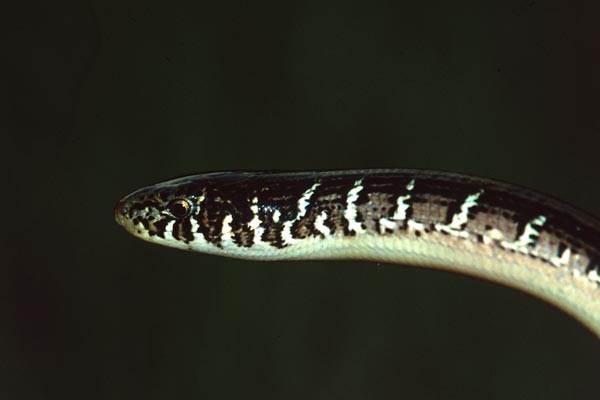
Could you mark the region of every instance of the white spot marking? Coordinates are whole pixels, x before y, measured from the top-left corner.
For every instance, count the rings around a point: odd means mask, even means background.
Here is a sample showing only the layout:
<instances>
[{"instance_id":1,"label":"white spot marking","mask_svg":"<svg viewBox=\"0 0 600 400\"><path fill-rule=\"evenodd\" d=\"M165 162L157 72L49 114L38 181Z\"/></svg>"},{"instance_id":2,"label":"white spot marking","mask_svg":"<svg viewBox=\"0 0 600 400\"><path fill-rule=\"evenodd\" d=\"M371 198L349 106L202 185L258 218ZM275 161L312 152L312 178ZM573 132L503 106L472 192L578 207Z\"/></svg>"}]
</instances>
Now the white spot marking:
<instances>
[{"instance_id":1,"label":"white spot marking","mask_svg":"<svg viewBox=\"0 0 600 400\"><path fill-rule=\"evenodd\" d=\"M397 223L393 221L386 218L381 218L379 221L380 229L380 233L383 234L386 232L386 229L394 230L398 227Z\"/></svg>"},{"instance_id":2,"label":"white spot marking","mask_svg":"<svg viewBox=\"0 0 600 400\"><path fill-rule=\"evenodd\" d=\"M315 191L321 184L320 182L315 182L311 187L304 192L298 201L297 207L298 209L298 214L294 220L286 221L283 224L283 228L281 234L282 242L286 244L292 244L298 241L297 239L293 238L291 230L293 223L303 218L308 210L309 201ZM280 214L275 217L275 213L279 213L279 210L275 210L273 214L273 219L276 223L275 218L279 220Z\"/></svg>"},{"instance_id":3,"label":"white spot marking","mask_svg":"<svg viewBox=\"0 0 600 400\"><path fill-rule=\"evenodd\" d=\"M253 218L248 224L250 228L254 229L254 230L258 228L260 224L260 221L258 215L259 212L258 207L258 201L257 197L254 197L251 204L250 208L253 214Z\"/></svg>"},{"instance_id":4,"label":"white spot marking","mask_svg":"<svg viewBox=\"0 0 600 400\"><path fill-rule=\"evenodd\" d=\"M349 191L347 195L346 206L344 213L344 217L349 223L348 227L350 231L355 231L357 234L364 231L360 223L356 221L357 214L357 210L355 202L358 200L359 194L363 189L362 183L363 179L361 178L355 182L353 187Z\"/></svg>"},{"instance_id":5,"label":"white spot marking","mask_svg":"<svg viewBox=\"0 0 600 400\"><path fill-rule=\"evenodd\" d=\"M498 229L494 228L493 228L486 230L486 232L482 235L482 239L484 243L484 244L489 245L494 241L500 241L504 239L504 235L503 232Z\"/></svg>"},{"instance_id":6,"label":"white spot marking","mask_svg":"<svg viewBox=\"0 0 600 400\"><path fill-rule=\"evenodd\" d=\"M596 270L591 270L587 275L588 279L589 279L597 283L600 283L600 274L599 276Z\"/></svg>"},{"instance_id":7,"label":"white spot marking","mask_svg":"<svg viewBox=\"0 0 600 400\"><path fill-rule=\"evenodd\" d=\"M172 239L174 239L173 232L172 234L173 227L175 223L175 220L172 220L166 224L165 229L165 233L167 233L168 232Z\"/></svg>"},{"instance_id":8,"label":"white spot marking","mask_svg":"<svg viewBox=\"0 0 600 400\"><path fill-rule=\"evenodd\" d=\"M477 201L484 191L482 188L479 192L469 195L466 199L461 206L460 212L454 215L451 222L448 226L448 228L459 231L462 230L462 226L467 223L468 219L469 210L473 207L477 205Z\"/></svg>"},{"instance_id":9,"label":"white spot marking","mask_svg":"<svg viewBox=\"0 0 600 400\"><path fill-rule=\"evenodd\" d=\"M232 215L228 214L223 218L222 224L221 239L221 243L224 247L228 247L234 245L232 231L231 223L233 219Z\"/></svg>"},{"instance_id":10,"label":"white spot marking","mask_svg":"<svg viewBox=\"0 0 600 400\"><path fill-rule=\"evenodd\" d=\"M254 232L253 244L257 244L262 242L262 236L264 232L264 228L260 226L261 222L258 215L259 214L258 203L258 197L253 197L250 208L253 214L253 219L247 224Z\"/></svg>"},{"instance_id":11,"label":"white spot marking","mask_svg":"<svg viewBox=\"0 0 600 400\"><path fill-rule=\"evenodd\" d=\"M294 237L293 239L291 232L291 228L293 224L295 221L291 220L293 221L288 221L284 222L282 231L281 233L282 241L287 244L292 244L298 241Z\"/></svg>"},{"instance_id":12,"label":"white spot marking","mask_svg":"<svg viewBox=\"0 0 600 400\"><path fill-rule=\"evenodd\" d=\"M407 227L412 230L418 231L422 231L425 230L425 225L421 223L413 221L414 220L408 220L407 223Z\"/></svg>"},{"instance_id":13,"label":"white spot marking","mask_svg":"<svg viewBox=\"0 0 600 400\"><path fill-rule=\"evenodd\" d=\"M407 194L408 195L403 195L398 197L397 202L397 208L393 216L392 217L393 220L405 220L406 218L406 214L409 208L410 208L410 204L406 203L406 201L410 199L411 195Z\"/></svg>"},{"instance_id":14,"label":"white spot marking","mask_svg":"<svg viewBox=\"0 0 600 400\"><path fill-rule=\"evenodd\" d=\"M229 214L228 214L223 218L222 225L222 229L221 234L224 235L229 235L231 232L232 231L230 223L231 223L233 219L231 215Z\"/></svg>"},{"instance_id":15,"label":"white spot marking","mask_svg":"<svg viewBox=\"0 0 600 400\"><path fill-rule=\"evenodd\" d=\"M563 252L563 253L560 258L559 262L561 265L565 265L568 264L569 261L571 256L571 251L569 247L567 247Z\"/></svg>"},{"instance_id":16,"label":"white spot marking","mask_svg":"<svg viewBox=\"0 0 600 400\"><path fill-rule=\"evenodd\" d=\"M499 241L503 239L504 239L504 235L500 229L492 228L487 230L486 230L484 234L481 235L481 240L483 240L483 244L489 245L493 243L495 241ZM467 236L468 236L468 232L464 232Z\"/></svg>"},{"instance_id":17,"label":"white spot marking","mask_svg":"<svg viewBox=\"0 0 600 400\"><path fill-rule=\"evenodd\" d=\"M277 209L273 210L272 219L274 223L278 223L281 215L281 212Z\"/></svg>"},{"instance_id":18,"label":"white spot marking","mask_svg":"<svg viewBox=\"0 0 600 400\"><path fill-rule=\"evenodd\" d=\"M477 205L477 201L478 199L484 191L482 188L479 192L469 195L462 204L460 208L460 212L456 213L453 217L451 223L447 225L443 224L435 224L435 229L438 231L442 231L452 235L465 238L469 238L469 232L463 229L463 225L468 222L468 215L471 208ZM486 240L484 237L484 243Z\"/></svg>"},{"instance_id":19,"label":"white spot marking","mask_svg":"<svg viewBox=\"0 0 600 400\"><path fill-rule=\"evenodd\" d=\"M439 224L435 224L434 228L438 231L442 231L453 236L465 238L468 238L470 235L468 231L460 229L461 230L452 228L450 225Z\"/></svg>"},{"instance_id":20,"label":"white spot marking","mask_svg":"<svg viewBox=\"0 0 600 400\"><path fill-rule=\"evenodd\" d=\"M397 202L397 208L393 216L392 215L392 220L405 220L407 212L411 205L406 202L411 198L411 194L405 194L407 195L402 195L398 197ZM410 191L414 188L415 182L413 178L406 186L406 189Z\"/></svg>"},{"instance_id":21,"label":"white spot marking","mask_svg":"<svg viewBox=\"0 0 600 400\"><path fill-rule=\"evenodd\" d=\"M326 211L324 209L317 217L314 224L315 228L320 232L326 237L328 237L332 234L330 230L324 223L328 216Z\"/></svg>"},{"instance_id":22,"label":"white spot marking","mask_svg":"<svg viewBox=\"0 0 600 400\"><path fill-rule=\"evenodd\" d=\"M198 231L199 225L195 218L190 218L191 228L192 234L194 234Z\"/></svg>"},{"instance_id":23,"label":"white spot marking","mask_svg":"<svg viewBox=\"0 0 600 400\"><path fill-rule=\"evenodd\" d=\"M315 182L309 189L305 191L298 201L298 214L296 219L302 218L306 213L308 209L309 201L312 196L314 192L321 184L320 182Z\"/></svg>"},{"instance_id":24,"label":"white spot marking","mask_svg":"<svg viewBox=\"0 0 600 400\"><path fill-rule=\"evenodd\" d=\"M524 246L533 245L535 242L534 237L539 236L540 232L534 225L538 225L541 227L543 226L546 220L546 216L540 215L528 223L525 228L523 234L519 237L518 241L517 241L519 245Z\"/></svg>"},{"instance_id":25,"label":"white spot marking","mask_svg":"<svg viewBox=\"0 0 600 400\"><path fill-rule=\"evenodd\" d=\"M502 240L504 239L504 235L502 231L498 229L494 228L493 228L486 231L486 234L490 239L495 240Z\"/></svg>"},{"instance_id":26,"label":"white spot marking","mask_svg":"<svg viewBox=\"0 0 600 400\"><path fill-rule=\"evenodd\" d=\"M527 246L535 244L534 236L539 236L540 232L533 226L536 225L543 226L546 220L546 216L540 215L529 222L525 227L523 234L514 242L501 241L501 244L503 247L517 251L525 254L534 253Z\"/></svg>"}]
</instances>

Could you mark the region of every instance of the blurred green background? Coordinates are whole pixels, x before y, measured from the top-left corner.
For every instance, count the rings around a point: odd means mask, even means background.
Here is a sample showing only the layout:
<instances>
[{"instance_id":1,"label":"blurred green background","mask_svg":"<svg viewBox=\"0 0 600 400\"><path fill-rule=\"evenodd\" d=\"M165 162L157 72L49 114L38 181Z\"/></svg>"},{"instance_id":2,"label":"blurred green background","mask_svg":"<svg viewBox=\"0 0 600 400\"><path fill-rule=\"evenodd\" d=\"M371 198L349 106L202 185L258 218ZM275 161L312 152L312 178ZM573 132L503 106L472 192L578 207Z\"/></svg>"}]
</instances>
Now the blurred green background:
<instances>
[{"instance_id":1,"label":"blurred green background","mask_svg":"<svg viewBox=\"0 0 600 400\"><path fill-rule=\"evenodd\" d=\"M599 215L598 148L600 133L600 8L595 1L506 0L493 2L315 1L293 2L170 2L96 1L21 2L3 10L2 157L4 165L2 251L0 276L0 399L171 399L175 398L350 399L398 398L525 399L590 398L597 395L600 341L578 323L553 307L519 292L450 273L359 262L254 263L186 253L144 243L126 234L113 221L112 206L122 196L139 187L182 174L206 170L406 167L450 170L510 181L540 190Z\"/></svg>"}]
</instances>

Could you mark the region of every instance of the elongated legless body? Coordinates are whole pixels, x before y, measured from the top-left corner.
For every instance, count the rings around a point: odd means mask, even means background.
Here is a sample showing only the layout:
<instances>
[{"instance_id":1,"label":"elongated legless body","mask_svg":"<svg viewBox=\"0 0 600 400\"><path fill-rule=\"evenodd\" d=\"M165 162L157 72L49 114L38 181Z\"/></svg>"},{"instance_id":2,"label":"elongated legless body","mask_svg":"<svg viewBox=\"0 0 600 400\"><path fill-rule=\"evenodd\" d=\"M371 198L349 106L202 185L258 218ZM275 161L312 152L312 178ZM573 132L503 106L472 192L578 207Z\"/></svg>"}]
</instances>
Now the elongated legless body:
<instances>
[{"instance_id":1,"label":"elongated legless body","mask_svg":"<svg viewBox=\"0 0 600 400\"><path fill-rule=\"evenodd\" d=\"M356 259L425 266L450 270L490 280L519 289L549 301L572 315L600 336L600 221L563 203L531 191L504 183L450 173L413 170L352 170L324 172L225 172L194 175L143 188L122 199L115 208L115 219L132 234L148 241L188 250L239 258L265 260Z\"/></svg>"}]
</instances>

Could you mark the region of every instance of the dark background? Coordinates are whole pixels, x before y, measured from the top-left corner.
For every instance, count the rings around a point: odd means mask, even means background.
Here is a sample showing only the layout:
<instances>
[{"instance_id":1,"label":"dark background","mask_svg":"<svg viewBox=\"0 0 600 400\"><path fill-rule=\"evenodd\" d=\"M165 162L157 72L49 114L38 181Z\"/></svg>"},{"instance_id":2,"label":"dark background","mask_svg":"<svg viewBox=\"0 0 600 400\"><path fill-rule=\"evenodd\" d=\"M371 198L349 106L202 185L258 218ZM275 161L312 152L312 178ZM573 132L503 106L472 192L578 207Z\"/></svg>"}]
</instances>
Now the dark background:
<instances>
[{"instance_id":1,"label":"dark background","mask_svg":"<svg viewBox=\"0 0 600 400\"><path fill-rule=\"evenodd\" d=\"M2 259L0 271L0 399L170 399L174 398L353 399L391 398L554 399L598 397L599 340L577 322L546 303L510 289L443 272L359 262L254 263L186 253L144 243L126 234L113 221L112 206L122 196L139 187L182 174L206 170L407 167L449 170L511 181L555 196L600 215L598 178L600 33L598 1L505 0L494 2L221 2L196 2L189 6L167 2L97 1L22 2L2 11L2 70L0 103L4 178L2 193Z\"/></svg>"}]
</instances>

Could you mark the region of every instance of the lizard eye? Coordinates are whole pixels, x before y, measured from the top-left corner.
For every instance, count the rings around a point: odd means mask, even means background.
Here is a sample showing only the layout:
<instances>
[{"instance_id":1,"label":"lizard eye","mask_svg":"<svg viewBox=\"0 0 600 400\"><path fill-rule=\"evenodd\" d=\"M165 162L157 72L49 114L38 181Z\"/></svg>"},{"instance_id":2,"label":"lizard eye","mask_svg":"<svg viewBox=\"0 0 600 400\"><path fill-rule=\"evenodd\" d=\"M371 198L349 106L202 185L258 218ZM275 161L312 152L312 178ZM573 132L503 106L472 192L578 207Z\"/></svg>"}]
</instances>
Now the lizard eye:
<instances>
[{"instance_id":1,"label":"lizard eye","mask_svg":"<svg viewBox=\"0 0 600 400\"><path fill-rule=\"evenodd\" d=\"M177 199L171 201L168 206L169 212L176 218L180 219L186 217L190 212L192 208L190 202L184 199Z\"/></svg>"}]
</instances>

